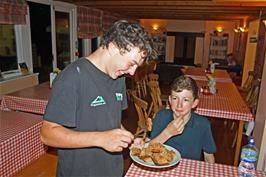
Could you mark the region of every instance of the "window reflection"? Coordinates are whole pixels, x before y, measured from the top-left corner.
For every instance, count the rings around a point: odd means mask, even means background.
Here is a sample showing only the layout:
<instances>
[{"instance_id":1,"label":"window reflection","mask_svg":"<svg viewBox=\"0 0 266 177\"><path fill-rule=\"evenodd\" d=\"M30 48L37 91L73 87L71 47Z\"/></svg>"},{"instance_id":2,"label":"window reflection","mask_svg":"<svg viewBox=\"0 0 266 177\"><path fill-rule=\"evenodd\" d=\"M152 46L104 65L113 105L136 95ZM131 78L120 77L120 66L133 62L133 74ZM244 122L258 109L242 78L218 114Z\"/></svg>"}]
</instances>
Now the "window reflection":
<instances>
[{"instance_id":1,"label":"window reflection","mask_svg":"<svg viewBox=\"0 0 266 177\"><path fill-rule=\"evenodd\" d=\"M0 24L0 68L1 72L5 72L15 70L19 69L18 68L18 63L16 47L16 41L15 34L14 25L8 25Z\"/></svg>"},{"instance_id":2,"label":"window reflection","mask_svg":"<svg viewBox=\"0 0 266 177\"><path fill-rule=\"evenodd\" d=\"M70 63L70 36L69 17L69 13L60 12L56 11L55 13L56 27L56 41L57 59L57 67L62 70L63 69Z\"/></svg>"}]
</instances>

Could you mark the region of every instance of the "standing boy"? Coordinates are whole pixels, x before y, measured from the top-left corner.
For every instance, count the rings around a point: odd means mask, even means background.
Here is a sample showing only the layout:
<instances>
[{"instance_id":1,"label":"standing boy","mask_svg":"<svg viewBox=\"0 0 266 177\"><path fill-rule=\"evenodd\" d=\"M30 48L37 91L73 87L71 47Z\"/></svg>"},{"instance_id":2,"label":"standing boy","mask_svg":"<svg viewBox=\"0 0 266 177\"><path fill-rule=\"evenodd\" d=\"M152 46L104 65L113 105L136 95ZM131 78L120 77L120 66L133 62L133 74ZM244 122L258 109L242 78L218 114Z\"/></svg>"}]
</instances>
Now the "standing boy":
<instances>
[{"instance_id":1,"label":"standing boy","mask_svg":"<svg viewBox=\"0 0 266 177\"><path fill-rule=\"evenodd\" d=\"M57 176L77 177L90 176L122 176L123 170L123 159L121 151L128 146L132 142L134 137L130 132L125 130L121 124L121 111L127 108L125 79L122 75L127 74L134 75L136 68L142 64L147 59L152 58L154 53L150 36L137 24L124 21L117 21L102 38L102 42L99 48L93 53L87 57L81 58L74 62L58 75L54 82L51 96L45 112L43 125L41 131L41 139L45 144L58 148L58 155Z\"/></svg>"}]
</instances>

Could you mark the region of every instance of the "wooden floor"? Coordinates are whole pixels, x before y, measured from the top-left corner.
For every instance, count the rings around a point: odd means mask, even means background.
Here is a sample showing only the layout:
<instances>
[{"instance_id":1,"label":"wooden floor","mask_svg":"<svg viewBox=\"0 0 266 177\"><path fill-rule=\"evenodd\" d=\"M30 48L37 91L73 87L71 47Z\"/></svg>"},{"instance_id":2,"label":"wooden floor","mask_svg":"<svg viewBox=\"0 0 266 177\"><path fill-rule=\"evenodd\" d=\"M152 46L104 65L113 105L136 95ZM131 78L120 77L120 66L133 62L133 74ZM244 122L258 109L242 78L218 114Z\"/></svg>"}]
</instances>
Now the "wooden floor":
<instances>
[{"instance_id":1,"label":"wooden floor","mask_svg":"<svg viewBox=\"0 0 266 177\"><path fill-rule=\"evenodd\" d=\"M234 121L230 121L225 119L209 118L212 128L213 134L217 147L217 152L215 155L216 163L220 163L229 165L233 165L234 153L235 149L231 147L234 137L236 131L238 127L238 122L235 122L233 128L232 125ZM56 165L57 157L55 149L51 148L50 149L47 154L44 155L37 160L16 174L15 177L55 177ZM137 125L137 115L133 104L129 101L129 108L123 112L123 118L122 122L125 128L134 133L136 129ZM126 172L132 162L130 158L127 150L123 151L124 159L124 172ZM246 138L244 135L242 143L244 145L246 142Z\"/></svg>"}]
</instances>

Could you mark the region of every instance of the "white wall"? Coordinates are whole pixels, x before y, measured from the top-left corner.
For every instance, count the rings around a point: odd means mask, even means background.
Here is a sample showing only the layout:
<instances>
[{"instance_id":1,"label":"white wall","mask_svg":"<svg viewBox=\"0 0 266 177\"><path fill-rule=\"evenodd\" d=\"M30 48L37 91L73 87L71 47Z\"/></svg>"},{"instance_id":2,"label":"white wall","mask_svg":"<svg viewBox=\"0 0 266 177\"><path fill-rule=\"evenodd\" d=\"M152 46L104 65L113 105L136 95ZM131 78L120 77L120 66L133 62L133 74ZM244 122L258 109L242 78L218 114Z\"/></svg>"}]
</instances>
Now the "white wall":
<instances>
[{"instance_id":1,"label":"white wall","mask_svg":"<svg viewBox=\"0 0 266 177\"><path fill-rule=\"evenodd\" d=\"M167 31L176 32L191 32L204 33L205 31L205 21L181 20L168 20L167 26L166 27Z\"/></svg>"},{"instance_id":2,"label":"white wall","mask_svg":"<svg viewBox=\"0 0 266 177\"><path fill-rule=\"evenodd\" d=\"M244 63L242 79L242 87L244 83L248 76L248 72L254 70L255 60L256 53L257 43L250 43L249 41L250 37L254 37L258 38L259 20L254 20L256 21L252 21L249 23L248 40L247 38L246 50Z\"/></svg>"},{"instance_id":3,"label":"white wall","mask_svg":"<svg viewBox=\"0 0 266 177\"><path fill-rule=\"evenodd\" d=\"M168 62L173 63L174 61L174 57L175 41L175 37L173 36L167 36L166 43L166 47L167 51L166 49L165 61Z\"/></svg>"},{"instance_id":4,"label":"white wall","mask_svg":"<svg viewBox=\"0 0 266 177\"><path fill-rule=\"evenodd\" d=\"M222 33L228 33L229 35L228 48L228 53L231 53L233 50L234 40L234 36L235 34L233 30L236 25L239 22L231 21L216 21L184 20L168 20L146 19L140 19L140 24L145 27L145 29L151 32L153 32L151 27L155 24L165 30L169 32L185 32L204 33L205 37L201 40L196 39L198 40L196 42L195 61L196 64L202 64L204 68L205 67L206 67L208 63L208 59L210 40L210 34L215 30L217 26L220 26L224 28L224 32ZM170 54L168 53L172 50L172 46L171 48L166 47L166 52L166 53ZM167 43L170 44L171 42Z\"/></svg>"},{"instance_id":5,"label":"white wall","mask_svg":"<svg viewBox=\"0 0 266 177\"><path fill-rule=\"evenodd\" d=\"M262 77L259 97L257 110L255 119L255 123L254 132L253 134L255 139L256 147L260 150L257 164L257 168L258 170L262 170L264 168L266 159L266 120L265 122L266 116L266 111L265 107L266 103L266 94L265 96L266 88L266 62L264 62L264 65ZM263 60L266 60L266 56L265 54L265 59Z\"/></svg>"},{"instance_id":6,"label":"white wall","mask_svg":"<svg viewBox=\"0 0 266 177\"><path fill-rule=\"evenodd\" d=\"M204 58L204 38L200 37L197 37L196 40L196 45L194 61L195 64L202 64L204 61L203 62Z\"/></svg>"}]
</instances>

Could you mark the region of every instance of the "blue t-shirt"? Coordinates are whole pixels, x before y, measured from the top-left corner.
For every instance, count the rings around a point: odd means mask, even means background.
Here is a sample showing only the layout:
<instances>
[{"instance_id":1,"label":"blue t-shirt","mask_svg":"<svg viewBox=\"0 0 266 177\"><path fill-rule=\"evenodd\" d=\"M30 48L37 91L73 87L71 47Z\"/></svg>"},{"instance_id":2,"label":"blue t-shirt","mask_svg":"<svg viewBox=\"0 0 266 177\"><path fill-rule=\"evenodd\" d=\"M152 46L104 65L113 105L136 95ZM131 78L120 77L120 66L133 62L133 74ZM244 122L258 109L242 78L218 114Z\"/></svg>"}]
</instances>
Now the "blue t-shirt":
<instances>
[{"instance_id":1,"label":"blue t-shirt","mask_svg":"<svg viewBox=\"0 0 266 177\"><path fill-rule=\"evenodd\" d=\"M210 124L208 120L204 117L192 112L190 120L186 124L182 134L174 136L167 140L164 144L171 146L178 150L181 154L182 158L192 159L196 160L200 160L202 153L202 151L211 154L216 152L216 146L213 138ZM153 122L153 125L150 137L152 139L159 135L167 126L173 119L173 112L169 109L163 109L158 112Z\"/></svg>"}]
</instances>

